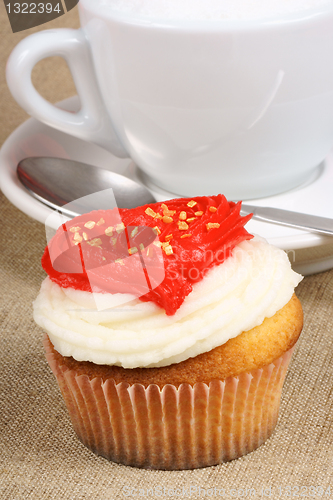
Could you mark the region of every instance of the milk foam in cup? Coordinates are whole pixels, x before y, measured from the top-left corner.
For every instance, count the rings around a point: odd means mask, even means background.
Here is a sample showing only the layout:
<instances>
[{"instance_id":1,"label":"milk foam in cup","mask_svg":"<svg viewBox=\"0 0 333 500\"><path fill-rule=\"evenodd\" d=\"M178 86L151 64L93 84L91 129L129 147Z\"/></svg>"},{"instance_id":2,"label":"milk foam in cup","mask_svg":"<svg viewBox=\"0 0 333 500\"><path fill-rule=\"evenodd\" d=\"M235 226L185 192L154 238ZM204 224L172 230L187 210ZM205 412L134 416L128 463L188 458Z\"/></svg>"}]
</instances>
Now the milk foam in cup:
<instances>
[{"instance_id":1,"label":"milk foam in cup","mask_svg":"<svg viewBox=\"0 0 333 500\"><path fill-rule=\"evenodd\" d=\"M177 0L79 0L80 30L49 30L29 36L15 48L8 62L7 81L13 95L21 106L34 117L64 132L99 145L120 157L131 156L148 185L156 185L175 195L191 196L224 192L229 199L251 199L268 196L297 187L311 178L333 145L333 0L223 0ZM82 105L80 112L74 114L56 108L41 97L31 85L31 69L42 58L60 54L67 59Z\"/></svg>"}]
</instances>

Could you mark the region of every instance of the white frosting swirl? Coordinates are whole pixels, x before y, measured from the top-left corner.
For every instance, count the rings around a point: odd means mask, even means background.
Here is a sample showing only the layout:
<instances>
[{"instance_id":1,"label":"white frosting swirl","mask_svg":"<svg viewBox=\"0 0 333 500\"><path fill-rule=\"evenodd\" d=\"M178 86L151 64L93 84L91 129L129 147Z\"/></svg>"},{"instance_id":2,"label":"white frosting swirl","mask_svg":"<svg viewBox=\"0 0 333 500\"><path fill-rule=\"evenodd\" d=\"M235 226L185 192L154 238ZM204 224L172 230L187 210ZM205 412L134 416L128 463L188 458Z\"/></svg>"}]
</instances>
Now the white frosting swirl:
<instances>
[{"instance_id":1,"label":"white frosting swirl","mask_svg":"<svg viewBox=\"0 0 333 500\"><path fill-rule=\"evenodd\" d=\"M48 334L57 351L66 356L72 356L79 361L88 360L98 364L118 365L126 368L166 366L209 351L241 333L261 324L266 317L271 317L288 302L302 277L292 270L287 256L284 251L270 245L259 237L244 241L235 248L232 255L222 264L211 269L203 280L194 285L192 290L174 316L166 316L165 311L152 302L145 303L128 295L129 302L122 306L102 311L97 310L91 293L61 287L46 278L42 285L40 293L34 304L34 319Z\"/></svg>"}]
</instances>

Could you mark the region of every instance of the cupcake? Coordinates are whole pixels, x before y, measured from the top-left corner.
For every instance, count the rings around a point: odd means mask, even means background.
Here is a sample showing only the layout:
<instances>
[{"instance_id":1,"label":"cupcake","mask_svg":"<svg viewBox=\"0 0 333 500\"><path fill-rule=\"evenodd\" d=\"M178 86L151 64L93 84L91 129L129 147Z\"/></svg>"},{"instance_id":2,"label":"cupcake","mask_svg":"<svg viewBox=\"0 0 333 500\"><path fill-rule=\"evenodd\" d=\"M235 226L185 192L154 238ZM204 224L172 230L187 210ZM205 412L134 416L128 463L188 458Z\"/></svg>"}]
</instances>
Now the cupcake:
<instances>
[{"instance_id":1,"label":"cupcake","mask_svg":"<svg viewBox=\"0 0 333 500\"><path fill-rule=\"evenodd\" d=\"M99 210L77 217L61 226L45 250L41 263L48 275L34 304L34 319L46 333L44 342L47 360L57 380L77 436L90 450L115 462L138 467L172 470L210 466L237 458L257 448L271 435L277 422L282 386L293 350L302 328L302 308L293 291L302 278L292 270L285 252L248 233L244 226L249 219L240 215L240 203L228 202L223 195L209 197L183 198L133 209Z\"/></svg>"}]
</instances>

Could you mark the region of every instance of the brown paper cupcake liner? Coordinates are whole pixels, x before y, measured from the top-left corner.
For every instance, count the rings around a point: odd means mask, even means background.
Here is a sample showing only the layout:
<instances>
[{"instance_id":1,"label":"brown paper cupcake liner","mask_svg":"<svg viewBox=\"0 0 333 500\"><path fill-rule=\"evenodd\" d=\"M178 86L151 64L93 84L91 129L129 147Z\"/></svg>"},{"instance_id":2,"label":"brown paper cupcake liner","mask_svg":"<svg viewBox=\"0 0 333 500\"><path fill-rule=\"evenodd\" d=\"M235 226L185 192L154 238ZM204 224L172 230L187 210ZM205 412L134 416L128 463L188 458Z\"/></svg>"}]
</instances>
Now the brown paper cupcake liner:
<instances>
[{"instance_id":1,"label":"brown paper cupcake liner","mask_svg":"<svg viewBox=\"0 0 333 500\"><path fill-rule=\"evenodd\" d=\"M130 385L124 382L116 384L112 378L103 382L101 378L89 379L88 375L78 375L55 359L47 339L45 343L46 357L60 387L75 431L82 443L94 452L112 461L131 466L167 470L189 469L214 465L237 458L256 449L271 435L277 422L282 386L294 347L268 366L234 377L230 377L223 381L215 380L209 383L183 384L178 387L166 385L161 389L153 383L147 387L137 383Z\"/></svg>"}]
</instances>

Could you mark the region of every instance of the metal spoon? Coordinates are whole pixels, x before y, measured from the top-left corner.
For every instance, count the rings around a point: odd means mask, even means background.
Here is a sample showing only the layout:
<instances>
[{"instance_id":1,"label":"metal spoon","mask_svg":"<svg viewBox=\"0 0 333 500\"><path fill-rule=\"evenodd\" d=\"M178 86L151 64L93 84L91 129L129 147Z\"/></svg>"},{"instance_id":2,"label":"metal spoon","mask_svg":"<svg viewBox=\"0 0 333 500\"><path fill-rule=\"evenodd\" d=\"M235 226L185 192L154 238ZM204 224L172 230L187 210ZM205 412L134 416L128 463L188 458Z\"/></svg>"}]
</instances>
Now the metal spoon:
<instances>
[{"instance_id":1,"label":"metal spoon","mask_svg":"<svg viewBox=\"0 0 333 500\"><path fill-rule=\"evenodd\" d=\"M253 218L260 221L273 223L307 231L324 235L333 235L333 219L296 212L280 209L268 207L261 207L242 204L241 211L242 216L253 212Z\"/></svg>"},{"instance_id":2,"label":"metal spoon","mask_svg":"<svg viewBox=\"0 0 333 500\"><path fill-rule=\"evenodd\" d=\"M131 208L155 202L154 196L145 187L124 176L101 168L70 160L58 158L32 157L23 160L18 164L17 173L20 180L33 196L41 202L54 209L58 209L63 206L89 194L104 190L111 187L113 189L118 208ZM270 222L311 232L327 235L333 235L333 219L316 216L268 207L261 207L242 204L241 214L253 213L253 218L265 222ZM75 204L75 210L67 213L72 217L89 211L89 207Z\"/></svg>"},{"instance_id":3,"label":"metal spoon","mask_svg":"<svg viewBox=\"0 0 333 500\"><path fill-rule=\"evenodd\" d=\"M38 157L30 157L19 162L17 169L17 175L24 186L29 190L30 194L46 205L53 209L58 209L71 202L71 212L62 211L68 215L75 216L97 208L72 202L83 197L109 188L113 189L118 208L131 208L152 203L156 201L148 189L134 181L122 175L98 167L75 161L60 158Z\"/></svg>"}]
</instances>

